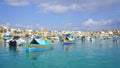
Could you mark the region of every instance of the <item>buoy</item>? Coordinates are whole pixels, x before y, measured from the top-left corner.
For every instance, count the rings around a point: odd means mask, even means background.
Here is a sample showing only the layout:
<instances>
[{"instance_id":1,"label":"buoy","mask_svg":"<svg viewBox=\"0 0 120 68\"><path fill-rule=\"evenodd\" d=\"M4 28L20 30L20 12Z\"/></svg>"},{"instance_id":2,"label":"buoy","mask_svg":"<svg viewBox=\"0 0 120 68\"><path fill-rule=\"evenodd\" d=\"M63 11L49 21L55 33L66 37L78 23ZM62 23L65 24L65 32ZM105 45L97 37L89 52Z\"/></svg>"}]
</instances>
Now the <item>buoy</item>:
<instances>
[{"instance_id":1,"label":"buoy","mask_svg":"<svg viewBox=\"0 0 120 68\"><path fill-rule=\"evenodd\" d=\"M51 44L54 45L54 40L51 40Z\"/></svg>"}]
</instances>

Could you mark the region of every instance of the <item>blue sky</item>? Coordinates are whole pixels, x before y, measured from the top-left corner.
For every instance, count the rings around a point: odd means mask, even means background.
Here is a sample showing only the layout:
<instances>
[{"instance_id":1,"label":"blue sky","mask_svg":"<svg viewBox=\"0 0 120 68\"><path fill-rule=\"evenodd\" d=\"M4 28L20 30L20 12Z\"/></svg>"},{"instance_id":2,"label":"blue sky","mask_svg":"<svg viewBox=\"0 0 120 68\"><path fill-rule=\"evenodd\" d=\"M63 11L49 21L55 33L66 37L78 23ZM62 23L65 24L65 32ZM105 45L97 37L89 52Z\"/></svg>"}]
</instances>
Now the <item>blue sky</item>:
<instances>
[{"instance_id":1,"label":"blue sky","mask_svg":"<svg viewBox=\"0 0 120 68\"><path fill-rule=\"evenodd\" d=\"M91 31L108 30L120 29L120 7L119 9L120 4L120 0L0 0L0 25L4 25L10 28L30 29L39 30L43 28L50 30L69 30Z\"/></svg>"}]
</instances>

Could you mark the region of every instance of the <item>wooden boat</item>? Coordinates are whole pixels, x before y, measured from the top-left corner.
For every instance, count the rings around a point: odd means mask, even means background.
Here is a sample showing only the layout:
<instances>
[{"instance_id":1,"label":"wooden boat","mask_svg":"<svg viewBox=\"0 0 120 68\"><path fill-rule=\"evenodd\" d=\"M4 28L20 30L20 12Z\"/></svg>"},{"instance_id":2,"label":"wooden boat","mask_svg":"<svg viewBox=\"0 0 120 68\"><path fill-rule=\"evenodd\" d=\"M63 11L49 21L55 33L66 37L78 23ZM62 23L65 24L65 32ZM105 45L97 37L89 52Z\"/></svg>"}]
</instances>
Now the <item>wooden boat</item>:
<instances>
[{"instance_id":1,"label":"wooden boat","mask_svg":"<svg viewBox=\"0 0 120 68\"><path fill-rule=\"evenodd\" d=\"M48 39L57 40L59 40L59 37L55 36L57 37L52 36L48 36Z\"/></svg>"},{"instance_id":2,"label":"wooden boat","mask_svg":"<svg viewBox=\"0 0 120 68\"><path fill-rule=\"evenodd\" d=\"M19 46L24 45L26 41L19 36L14 36L13 38L8 41L10 42L8 42L10 46Z\"/></svg>"},{"instance_id":3,"label":"wooden boat","mask_svg":"<svg viewBox=\"0 0 120 68\"><path fill-rule=\"evenodd\" d=\"M50 41L48 40L37 39L33 39L31 42L26 44L26 51L33 50L44 50L52 48L52 45Z\"/></svg>"},{"instance_id":4,"label":"wooden boat","mask_svg":"<svg viewBox=\"0 0 120 68\"><path fill-rule=\"evenodd\" d=\"M63 37L64 38L63 41L63 45L74 44L75 44L75 38L70 34L68 34Z\"/></svg>"}]
</instances>

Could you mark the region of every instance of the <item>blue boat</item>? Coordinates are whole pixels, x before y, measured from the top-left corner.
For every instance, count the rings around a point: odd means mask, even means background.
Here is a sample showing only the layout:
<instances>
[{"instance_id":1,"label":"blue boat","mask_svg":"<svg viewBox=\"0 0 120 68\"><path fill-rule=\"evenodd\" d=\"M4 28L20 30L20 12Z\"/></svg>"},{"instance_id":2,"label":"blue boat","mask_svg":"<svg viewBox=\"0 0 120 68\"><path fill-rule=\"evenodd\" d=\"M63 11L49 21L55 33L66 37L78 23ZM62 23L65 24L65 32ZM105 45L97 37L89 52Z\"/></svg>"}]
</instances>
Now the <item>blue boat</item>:
<instances>
[{"instance_id":1,"label":"blue boat","mask_svg":"<svg viewBox=\"0 0 120 68\"><path fill-rule=\"evenodd\" d=\"M75 42L63 42L63 45L75 44Z\"/></svg>"},{"instance_id":2,"label":"blue boat","mask_svg":"<svg viewBox=\"0 0 120 68\"><path fill-rule=\"evenodd\" d=\"M33 50L38 50L36 51L41 50L46 50L52 48L54 46L52 46L50 41L48 40L37 39L33 39L30 43L26 43L26 51Z\"/></svg>"},{"instance_id":3,"label":"blue boat","mask_svg":"<svg viewBox=\"0 0 120 68\"><path fill-rule=\"evenodd\" d=\"M7 42L8 44L8 40L10 40L12 36L10 34L6 33L5 33L3 37L5 44Z\"/></svg>"},{"instance_id":4,"label":"blue boat","mask_svg":"<svg viewBox=\"0 0 120 68\"><path fill-rule=\"evenodd\" d=\"M63 39L64 37L63 41L63 45L74 44L75 44L75 38L71 35L73 34L68 34L64 35Z\"/></svg>"}]
</instances>

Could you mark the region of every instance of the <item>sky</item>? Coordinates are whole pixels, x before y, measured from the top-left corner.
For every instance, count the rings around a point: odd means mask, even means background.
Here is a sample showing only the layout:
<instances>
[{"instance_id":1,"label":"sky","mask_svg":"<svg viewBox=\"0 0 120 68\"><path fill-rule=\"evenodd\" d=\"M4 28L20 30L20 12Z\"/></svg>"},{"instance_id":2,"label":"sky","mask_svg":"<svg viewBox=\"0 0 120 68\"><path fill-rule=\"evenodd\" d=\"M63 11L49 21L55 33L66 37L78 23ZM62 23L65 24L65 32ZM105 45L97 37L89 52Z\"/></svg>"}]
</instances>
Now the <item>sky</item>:
<instances>
[{"instance_id":1,"label":"sky","mask_svg":"<svg viewBox=\"0 0 120 68\"><path fill-rule=\"evenodd\" d=\"M53 30L58 31L92 31L107 30L111 30L120 29L120 0L0 0L0 25L3 25L9 28L26 29L31 29L35 30L46 29L53 31Z\"/></svg>"}]
</instances>

